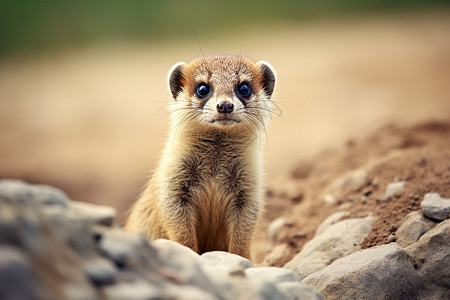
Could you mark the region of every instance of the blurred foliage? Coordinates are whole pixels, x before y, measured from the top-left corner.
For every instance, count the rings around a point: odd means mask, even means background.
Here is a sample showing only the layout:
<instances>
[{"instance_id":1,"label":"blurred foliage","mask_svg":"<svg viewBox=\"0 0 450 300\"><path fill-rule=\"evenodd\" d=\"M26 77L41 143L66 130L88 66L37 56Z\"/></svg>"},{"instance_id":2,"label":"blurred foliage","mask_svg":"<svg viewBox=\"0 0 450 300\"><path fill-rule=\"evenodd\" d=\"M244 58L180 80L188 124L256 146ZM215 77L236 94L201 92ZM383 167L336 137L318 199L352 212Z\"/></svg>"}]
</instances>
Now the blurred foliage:
<instances>
[{"instance_id":1,"label":"blurred foliage","mask_svg":"<svg viewBox=\"0 0 450 300\"><path fill-rule=\"evenodd\" d=\"M263 0L249 0L210 1L154 0L143 1L133 0L98 0L94 1L38 0L0 0L0 55L15 52L35 52L67 46L81 45L100 40L117 39L134 39L145 40L175 37L196 32L214 34L218 31L242 28L249 23L257 25L280 21L294 21L339 15L374 13L396 10L415 9L426 6L445 5L449 4L449 0L304 0L281 0L277 1Z\"/></svg>"}]
</instances>

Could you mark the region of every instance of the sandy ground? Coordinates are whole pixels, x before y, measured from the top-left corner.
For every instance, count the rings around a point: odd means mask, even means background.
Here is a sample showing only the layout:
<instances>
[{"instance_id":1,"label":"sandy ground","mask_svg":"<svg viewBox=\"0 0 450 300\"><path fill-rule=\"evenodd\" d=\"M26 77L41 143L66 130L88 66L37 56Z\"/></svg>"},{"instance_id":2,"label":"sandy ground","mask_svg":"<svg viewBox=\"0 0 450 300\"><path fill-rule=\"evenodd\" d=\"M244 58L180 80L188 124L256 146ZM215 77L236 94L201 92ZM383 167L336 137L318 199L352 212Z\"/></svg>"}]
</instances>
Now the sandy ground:
<instances>
[{"instance_id":1,"label":"sandy ground","mask_svg":"<svg viewBox=\"0 0 450 300\"><path fill-rule=\"evenodd\" d=\"M350 140L342 149L327 150L298 162L284 178L284 182L271 186L267 199L267 211L258 226L253 243L253 254L255 262L264 265L282 266L301 250L304 244L314 236L319 225L329 216L338 211L346 213L345 218L363 218L369 216L373 216L372 229L362 244L363 248L389 243L391 234L395 238L395 234L405 216L412 211L421 211L420 204L426 193L437 193L446 198L450 198L450 121L445 122L428 122L408 127L399 127L392 125L387 125L363 138ZM268 229L270 222L279 217L285 220L285 224L275 236L272 243L268 242ZM387 186L395 182L403 182L404 188L400 193L389 198L385 197ZM277 246L284 244L286 251L281 255L268 255ZM362 180L353 180L350 178L361 178L361 173L365 174Z\"/></svg>"},{"instance_id":2,"label":"sandy ground","mask_svg":"<svg viewBox=\"0 0 450 300\"><path fill-rule=\"evenodd\" d=\"M154 44L108 44L40 57L3 59L0 63L0 177L22 178L30 181L55 185L65 189L73 199L116 206L121 214L130 206L157 162L157 158L162 148L168 126L167 107L170 99L166 84L166 73L176 61L187 61L201 54L194 37L183 40ZM444 13L428 13L420 15L386 16L335 22L294 25L287 24L265 29L257 28L223 37L199 38L204 54L221 53L237 53L270 62L277 70L278 80L274 97L282 117L274 116L268 135L267 156L267 181L271 186L283 181L295 163L326 148L341 148L347 140L365 136L386 123L392 122L402 125L411 125L427 120L450 120L450 17Z\"/></svg>"}]
</instances>

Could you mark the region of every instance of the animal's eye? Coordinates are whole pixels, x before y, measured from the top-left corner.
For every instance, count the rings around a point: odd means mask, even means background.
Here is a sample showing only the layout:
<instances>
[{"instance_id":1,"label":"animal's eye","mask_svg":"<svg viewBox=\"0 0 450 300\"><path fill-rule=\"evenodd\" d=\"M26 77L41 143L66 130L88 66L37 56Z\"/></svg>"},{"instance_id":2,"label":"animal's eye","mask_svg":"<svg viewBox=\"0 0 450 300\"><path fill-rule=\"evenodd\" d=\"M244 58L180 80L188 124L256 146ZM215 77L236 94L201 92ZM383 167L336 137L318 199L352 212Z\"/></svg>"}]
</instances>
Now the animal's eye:
<instances>
[{"instance_id":1,"label":"animal's eye","mask_svg":"<svg viewBox=\"0 0 450 300\"><path fill-rule=\"evenodd\" d=\"M240 93L238 94L244 98L248 98L251 94L251 90L250 86L247 82L243 82L239 84L237 88L237 92Z\"/></svg>"},{"instance_id":2,"label":"animal's eye","mask_svg":"<svg viewBox=\"0 0 450 300\"><path fill-rule=\"evenodd\" d=\"M210 93L210 89L211 90L209 85L205 83L201 83L197 86L196 93L199 98L205 98Z\"/></svg>"}]
</instances>

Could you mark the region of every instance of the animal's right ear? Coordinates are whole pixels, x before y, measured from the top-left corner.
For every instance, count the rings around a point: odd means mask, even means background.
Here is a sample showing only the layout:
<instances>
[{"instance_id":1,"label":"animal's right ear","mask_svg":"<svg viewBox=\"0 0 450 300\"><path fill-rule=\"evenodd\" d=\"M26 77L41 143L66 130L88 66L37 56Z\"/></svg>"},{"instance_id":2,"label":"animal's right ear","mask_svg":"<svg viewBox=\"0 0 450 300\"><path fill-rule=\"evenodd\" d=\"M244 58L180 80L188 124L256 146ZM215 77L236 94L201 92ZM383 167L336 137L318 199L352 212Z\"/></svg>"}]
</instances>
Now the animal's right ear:
<instances>
[{"instance_id":1,"label":"animal's right ear","mask_svg":"<svg viewBox=\"0 0 450 300\"><path fill-rule=\"evenodd\" d=\"M178 62L180 63L177 63L170 69L169 74L169 87L174 99L176 99L178 95L182 90L184 83L184 81L183 74L186 67L186 63L182 62Z\"/></svg>"}]
</instances>

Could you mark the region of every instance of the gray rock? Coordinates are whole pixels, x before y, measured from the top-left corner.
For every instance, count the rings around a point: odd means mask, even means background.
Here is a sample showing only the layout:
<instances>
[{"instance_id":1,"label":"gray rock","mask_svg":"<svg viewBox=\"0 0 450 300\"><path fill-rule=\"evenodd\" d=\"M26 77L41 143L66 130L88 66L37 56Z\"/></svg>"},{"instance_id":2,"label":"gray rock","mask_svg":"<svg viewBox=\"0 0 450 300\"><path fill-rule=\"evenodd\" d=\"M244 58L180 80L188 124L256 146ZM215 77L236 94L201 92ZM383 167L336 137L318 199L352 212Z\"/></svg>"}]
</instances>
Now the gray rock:
<instances>
[{"instance_id":1,"label":"gray rock","mask_svg":"<svg viewBox=\"0 0 450 300\"><path fill-rule=\"evenodd\" d=\"M35 280L32 275L32 271L28 260L25 254L18 248L7 246L0 246L0 299L33 299L35 295L33 284Z\"/></svg>"},{"instance_id":2,"label":"gray rock","mask_svg":"<svg viewBox=\"0 0 450 300\"><path fill-rule=\"evenodd\" d=\"M185 284L194 285L201 288L207 292L214 294L217 294L217 290L212 284L211 280L205 275L200 263L201 257L190 249L184 246L174 242L165 242L161 240L156 243L158 253L157 255L159 260L164 263L164 268L176 276L178 280Z\"/></svg>"},{"instance_id":3,"label":"gray rock","mask_svg":"<svg viewBox=\"0 0 450 300\"><path fill-rule=\"evenodd\" d=\"M250 278L256 280L269 282L276 283L290 281L294 281L299 282L300 280L294 272L290 270L284 268L270 267L259 267L255 268L249 268L245 270L245 274Z\"/></svg>"},{"instance_id":4,"label":"gray rock","mask_svg":"<svg viewBox=\"0 0 450 300\"><path fill-rule=\"evenodd\" d=\"M117 270L115 266L111 261L105 259L100 257L91 259L84 262L83 267L85 272L89 279L94 285L98 286L107 285L111 284L115 282L117 277Z\"/></svg>"},{"instance_id":5,"label":"gray rock","mask_svg":"<svg viewBox=\"0 0 450 300\"><path fill-rule=\"evenodd\" d=\"M203 254L199 257L198 262L201 266L208 266L208 267L221 265L225 265L230 267L233 266L239 266L245 269L253 267L253 264L247 259L237 255L230 253L222 251L210 251L212 252L207 252Z\"/></svg>"},{"instance_id":6,"label":"gray rock","mask_svg":"<svg viewBox=\"0 0 450 300\"><path fill-rule=\"evenodd\" d=\"M66 194L62 191L56 188L44 185L32 185L19 180L11 180L5 179L0 181L0 201L9 201L20 202L26 204L51 205L55 205L65 207L69 207L69 200Z\"/></svg>"},{"instance_id":7,"label":"gray rock","mask_svg":"<svg viewBox=\"0 0 450 300\"><path fill-rule=\"evenodd\" d=\"M330 226L321 234L315 237L304 245L303 249L290 261L284 266L292 270L302 279L311 274L318 271L332 262L337 259L352 253L360 249L360 245L371 230L371 225L373 218L369 217L358 219L349 219L341 221Z\"/></svg>"},{"instance_id":8,"label":"gray rock","mask_svg":"<svg viewBox=\"0 0 450 300\"><path fill-rule=\"evenodd\" d=\"M407 215L402 222L395 235L397 243L404 248L418 241L421 236L432 228L431 222L426 221L420 212L416 211Z\"/></svg>"},{"instance_id":9,"label":"gray rock","mask_svg":"<svg viewBox=\"0 0 450 300\"><path fill-rule=\"evenodd\" d=\"M120 283L116 285L110 286L103 289L106 299L117 300L125 300L123 299L132 300L155 300L164 299L162 296L161 289L158 287L149 283L142 281L126 283Z\"/></svg>"},{"instance_id":10,"label":"gray rock","mask_svg":"<svg viewBox=\"0 0 450 300\"><path fill-rule=\"evenodd\" d=\"M160 254L160 258L168 259L172 254L170 253L174 253L177 252L177 253L192 257L192 259L197 259L200 255L196 252L192 250L192 249L174 241L169 240L165 239L159 239L151 241L151 245L157 249Z\"/></svg>"},{"instance_id":11,"label":"gray rock","mask_svg":"<svg viewBox=\"0 0 450 300\"><path fill-rule=\"evenodd\" d=\"M435 193L429 193L424 196L424 200L421 203L422 210L424 215L429 218L441 221L449 218L450 214L450 199L446 199L442 198L439 194Z\"/></svg>"},{"instance_id":12,"label":"gray rock","mask_svg":"<svg viewBox=\"0 0 450 300\"><path fill-rule=\"evenodd\" d=\"M220 267L212 268L204 267L202 268L208 276L209 279L211 280L218 292L217 294L223 299L231 300L238 299L244 294L247 293L250 285L249 281L246 277L241 267L237 267L231 268L224 266L218 266ZM243 273L243 276L237 276L233 275L233 270L238 269Z\"/></svg>"},{"instance_id":13,"label":"gray rock","mask_svg":"<svg viewBox=\"0 0 450 300\"><path fill-rule=\"evenodd\" d=\"M450 220L446 220L439 224L437 226L426 233L415 243L405 249L415 260L415 266L419 275L423 278L423 283L421 293L425 299L449 299L444 297L450 295Z\"/></svg>"},{"instance_id":14,"label":"gray rock","mask_svg":"<svg viewBox=\"0 0 450 300\"><path fill-rule=\"evenodd\" d=\"M391 183L387 186L384 198L384 200L388 200L390 198L395 195L401 194L403 191L405 187L406 183L401 181L399 182L395 182Z\"/></svg>"},{"instance_id":15,"label":"gray rock","mask_svg":"<svg viewBox=\"0 0 450 300\"><path fill-rule=\"evenodd\" d=\"M321 300L323 299L320 293L312 287L304 284L300 282L295 282L289 281L291 282L282 282L277 284L277 288L280 292L284 294L287 299L292 300Z\"/></svg>"},{"instance_id":16,"label":"gray rock","mask_svg":"<svg viewBox=\"0 0 450 300\"><path fill-rule=\"evenodd\" d=\"M337 260L330 265L317 272L310 275L303 280L304 283L313 286L321 292L325 299L333 300L336 299L355 299L355 295L359 299L417 299L420 279L416 274L413 266L414 262L405 251L396 242L372 248L357 252Z\"/></svg>"},{"instance_id":17,"label":"gray rock","mask_svg":"<svg viewBox=\"0 0 450 300\"><path fill-rule=\"evenodd\" d=\"M322 233L330 226L341 220L342 218L346 216L347 213L344 211L340 211L333 214L324 220L320 225L316 231L315 236L319 235Z\"/></svg>"},{"instance_id":18,"label":"gray rock","mask_svg":"<svg viewBox=\"0 0 450 300\"><path fill-rule=\"evenodd\" d=\"M114 229L109 229L97 234L100 234L99 249L102 254L114 262L119 268L123 268L126 266L140 268L145 266L145 264L151 264L152 260L156 255L156 250L148 244L148 243L141 235L128 234L116 228Z\"/></svg>"},{"instance_id":19,"label":"gray rock","mask_svg":"<svg viewBox=\"0 0 450 300\"><path fill-rule=\"evenodd\" d=\"M44 207L42 210L48 218L47 219L51 225L54 233L60 240L65 242L73 249L82 256L88 257L97 251L95 245L93 238L93 233L86 219L76 214L71 213L71 209L62 209L59 207Z\"/></svg>"},{"instance_id":20,"label":"gray rock","mask_svg":"<svg viewBox=\"0 0 450 300\"><path fill-rule=\"evenodd\" d=\"M93 223L108 226L113 226L117 213L113 207L97 205L91 204L92 203L78 202L75 201L71 203L70 209L73 214L82 216L84 218Z\"/></svg>"}]
</instances>

